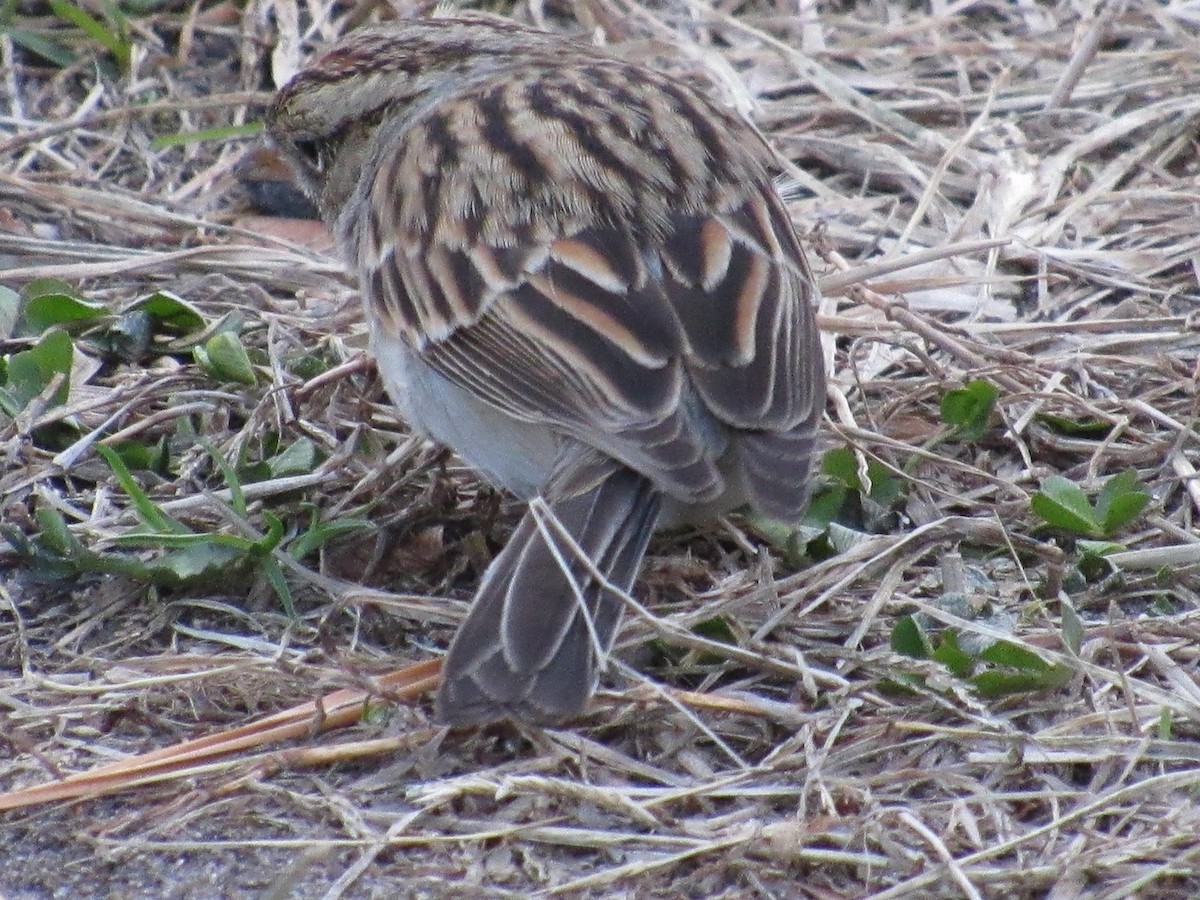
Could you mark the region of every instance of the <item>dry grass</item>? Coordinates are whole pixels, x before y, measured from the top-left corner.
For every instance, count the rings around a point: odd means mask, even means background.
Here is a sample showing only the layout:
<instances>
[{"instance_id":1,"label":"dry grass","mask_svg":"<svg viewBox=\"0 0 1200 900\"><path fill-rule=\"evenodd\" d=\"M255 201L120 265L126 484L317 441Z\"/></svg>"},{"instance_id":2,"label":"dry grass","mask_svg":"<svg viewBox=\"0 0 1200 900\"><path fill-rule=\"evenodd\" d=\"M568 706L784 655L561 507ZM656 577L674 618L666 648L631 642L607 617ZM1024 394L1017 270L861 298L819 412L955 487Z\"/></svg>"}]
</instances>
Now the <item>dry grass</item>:
<instances>
[{"instance_id":1,"label":"dry grass","mask_svg":"<svg viewBox=\"0 0 1200 900\"><path fill-rule=\"evenodd\" d=\"M872 511L856 540L795 572L740 524L658 539L636 594L650 613L630 617L610 690L568 731L448 733L431 727L427 706L380 705L353 726L105 799L6 813L0 891L25 898L100 881L113 896L875 896L1191 896L1200 891L1200 676L1200 482L1196 481L1200 231L1200 10L1194 2L723 4L593 1L518 8L561 29L600 24L613 41L655 38L746 106L791 165L790 207L827 281L824 326L835 348L831 434L907 479L900 514ZM437 452L405 437L354 349L363 342L352 290L335 259L256 234L233 170L250 141L206 141L158 151L152 137L255 120L275 76L287 76L311 44L337 35L368 12L266 0L240 9L219 3L134 19L134 71L125 79L99 74L84 42L75 67L48 67L1 36L0 271L10 287L51 275L116 308L161 288L192 302L209 320L239 315L265 375L256 388L217 383L184 356L78 370L65 406L40 403L0 427L0 518L31 536L36 508L58 508L87 545L105 547L134 524L127 499L93 448L96 442L173 440L172 475L147 483L153 499L197 530L245 529L206 451L187 442L187 422L230 460L260 458L272 440L312 439L324 459L314 473L248 484L249 521L268 509L302 528L311 502L327 517L369 515L380 528L286 568L302 617L291 621L260 577L231 577L205 588L169 593L111 576L44 582L0 542L0 789L13 790L244 723L340 688L370 688L378 675L443 648L488 555L513 523L514 508ZM891 652L891 626L916 608L967 633L1004 634L1075 673L1061 690L985 700L940 666ZM1078 549L1039 528L1028 501L1046 475L1063 474L1093 493L1107 476L1132 467L1154 496L1106 578L1077 578ZM975 377L1000 387L999 425L976 443L937 441L941 395ZM964 577L990 618L949 611L939 598ZM1077 654L1063 642L1060 599L1068 597L1087 627ZM1064 435L1046 415L1108 424L1099 434ZM921 674L925 684L907 695L887 691L889 681ZM69 422L71 440L47 447L47 427ZM22 23L69 30L43 11Z\"/></svg>"}]
</instances>

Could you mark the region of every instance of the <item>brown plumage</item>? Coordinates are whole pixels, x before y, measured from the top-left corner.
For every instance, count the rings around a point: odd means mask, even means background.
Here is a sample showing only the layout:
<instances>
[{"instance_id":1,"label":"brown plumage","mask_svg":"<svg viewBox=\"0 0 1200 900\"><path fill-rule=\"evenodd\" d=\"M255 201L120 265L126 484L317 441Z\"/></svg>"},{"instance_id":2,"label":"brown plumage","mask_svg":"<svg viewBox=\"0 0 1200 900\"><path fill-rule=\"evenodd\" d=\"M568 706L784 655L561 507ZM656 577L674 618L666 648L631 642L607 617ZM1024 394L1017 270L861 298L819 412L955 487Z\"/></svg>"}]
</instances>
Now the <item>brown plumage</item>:
<instances>
[{"instance_id":1,"label":"brown plumage","mask_svg":"<svg viewBox=\"0 0 1200 900\"><path fill-rule=\"evenodd\" d=\"M450 723L479 723L503 717L551 723L580 710L592 692L651 533L657 525L719 514L745 502L766 515L793 521L803 512L812 450L824 399L824 369L813 316L814 279L771 179L772 152L752 125L690 86L592 47L491 16L474 15L411 21L360 30L319 56L281 91L269 119L269 131L294 164L360 277L375 356L393 397L412 426L451 446L489 478L526 498L539 498L488 572L447 656L437 714Z\"/></svg>"}]
</instances>

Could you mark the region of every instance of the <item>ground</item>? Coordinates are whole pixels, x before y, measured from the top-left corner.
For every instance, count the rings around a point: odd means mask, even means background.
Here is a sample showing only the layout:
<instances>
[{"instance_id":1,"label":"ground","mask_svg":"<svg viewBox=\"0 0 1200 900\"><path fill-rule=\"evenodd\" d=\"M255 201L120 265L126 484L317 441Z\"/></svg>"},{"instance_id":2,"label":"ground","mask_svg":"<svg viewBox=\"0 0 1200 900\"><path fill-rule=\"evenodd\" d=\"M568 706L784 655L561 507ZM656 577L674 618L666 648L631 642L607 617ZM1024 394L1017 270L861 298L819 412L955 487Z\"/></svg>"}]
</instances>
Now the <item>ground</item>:
<instances>
[{"instance_id":1,"label":"ground","mask_svg":"<svg viewBox=\"0 0 1200 900\"><path fill-rule=\"evenodd\" d=\"M93 22L30 1L5 14L0 162L0 732L0 897L191 897L557 896L701 897L1189 897L1200 893L1200 674L1200 481L1196 481L1199 360L1200 12L1185 2L1064 3L522 4L503 11L555 30L594 35L708 88L750 115L780 153L782 193L822 282L821 322L831 370L827 457L804 528L735 518L655 538L604 691L566 728L448 731L433 724L428 694L399 684L442 649L520 508L442 451L408 435L387 404L369 363L353 285L314 224L262 216L286 195L254 132L273 90L316 47L383 9L262 1L89 10ZM302 712L287 740L171 764L136 784L73 777L178 744L244 726L323 697L320 713Z\"/></svg>"}]
</instances>

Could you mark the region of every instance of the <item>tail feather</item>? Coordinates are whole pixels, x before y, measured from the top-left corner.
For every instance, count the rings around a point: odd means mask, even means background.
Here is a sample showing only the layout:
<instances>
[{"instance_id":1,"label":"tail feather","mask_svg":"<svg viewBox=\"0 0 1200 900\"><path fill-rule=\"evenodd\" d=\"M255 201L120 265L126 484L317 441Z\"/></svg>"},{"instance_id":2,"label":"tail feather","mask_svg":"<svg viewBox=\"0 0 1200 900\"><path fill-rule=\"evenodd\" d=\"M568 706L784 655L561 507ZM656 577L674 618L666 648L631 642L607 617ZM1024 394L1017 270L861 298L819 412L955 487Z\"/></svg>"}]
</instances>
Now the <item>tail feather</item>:
<instances>
[{"instance_id":1,"label":"tail feather","mask_svg":"<svg viewBox=\"0 0 1200 900\"><path fill-rule=\"evenodd\" d=\"M437 718L452 725L481 724L505 717L538 723L554 723L581 710L598 681L599 655L611 647L624 605L620 595L631 588L658 517L662 495L646 477L597 452L574 444L563 453L540 498L526 514L511 539L487 570L469 615L453 640L443 666L443 685L437 699Z\"/></svg>"},{"instance_id":2,"label":"tail feather","mask_svg":"<svg viewBox=\"0 0 1200 900\"><path fill-rule=\"evenodd\" d=\"M813 418L785 432L761 432L744 435L738 442L737 449L748 502L756 511L781 521L794 522L802 516L807 504L810 488L810 471L817 440L817 421Z\"/></svg>"}]
</instances>

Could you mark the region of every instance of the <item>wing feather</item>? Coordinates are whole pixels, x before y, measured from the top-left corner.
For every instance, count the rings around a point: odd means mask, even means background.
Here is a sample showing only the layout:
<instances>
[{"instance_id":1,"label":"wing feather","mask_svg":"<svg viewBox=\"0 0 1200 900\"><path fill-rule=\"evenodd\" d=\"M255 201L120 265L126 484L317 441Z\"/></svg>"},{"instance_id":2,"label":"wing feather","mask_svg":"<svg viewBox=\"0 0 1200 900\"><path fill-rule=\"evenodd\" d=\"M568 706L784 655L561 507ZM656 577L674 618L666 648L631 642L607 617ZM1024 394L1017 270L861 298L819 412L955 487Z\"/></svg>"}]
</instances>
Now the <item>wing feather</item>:
<instances>
[{"instance_id":1,"label":"wing feather","mask_svg":"<svg viewBox=\"0 0 1200 900\"><path fill-rule=\"evenodd\" d=\"M623 191L622 171L594 156L576 166L570 153L555 162L561 182L545 195L523 196L518 189L546 184L532 169L549 164L524 151L535 117L515 127L464 98L469 114L456 106L445 113L449 125L414 125L412 147L399 139L378 176L395 191L399 173L421 171L423 180L401 201L376 204L362 246L397 249L359 257L377 325L404 341L436 372L517 420L549 426L613 455L686 502L707 502L725 490L720 458L732 443L753 443L756 434L789 433L787 453L778 445L745 449L755 496L770 490L771 460L793 455L822 409L824 372L813 314L814 282L785 211L751 147L716 181L676 186L682 199L676 208ZM453 164L429 173L406 157L424 151L437 133L459 141ZM579 142L586 119L564 106L553 111L556 139ZM503 167L475 150L482 143L504 153ZM734 160L740 151L724 143L719 151ZM677 152L697 155L691 145ZM517 173L519 186L503 173ZM699 131L688 139L703 144Z\"/></svg>"}]
</instances>

